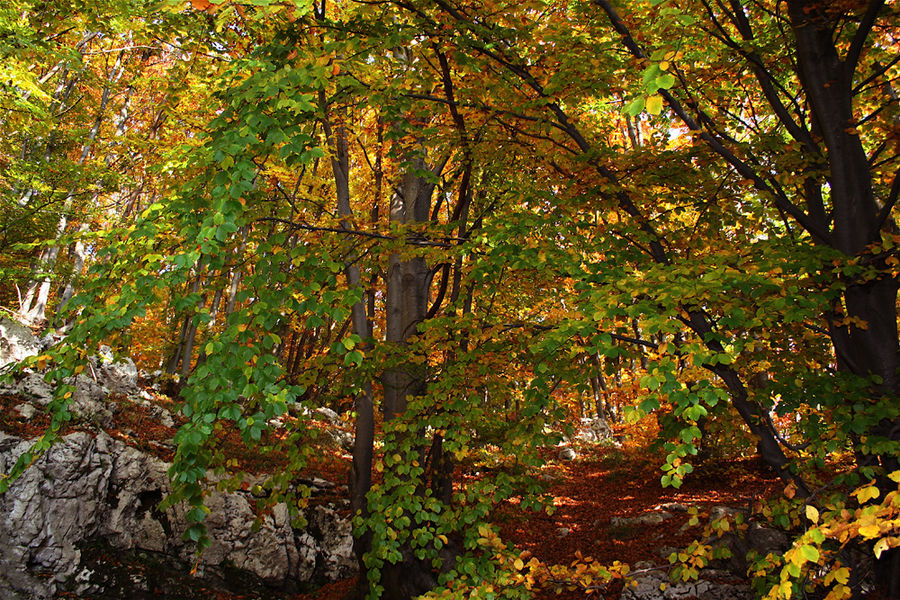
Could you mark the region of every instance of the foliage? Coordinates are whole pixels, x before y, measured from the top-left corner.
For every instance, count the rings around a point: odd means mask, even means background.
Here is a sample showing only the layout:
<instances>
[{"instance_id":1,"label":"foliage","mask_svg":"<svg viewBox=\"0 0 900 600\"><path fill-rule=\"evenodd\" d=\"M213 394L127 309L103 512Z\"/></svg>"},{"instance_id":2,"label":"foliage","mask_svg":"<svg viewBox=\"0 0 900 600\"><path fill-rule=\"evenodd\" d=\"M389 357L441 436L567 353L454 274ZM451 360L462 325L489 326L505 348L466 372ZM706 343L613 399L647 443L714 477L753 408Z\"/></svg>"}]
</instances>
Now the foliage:
<instances>
[{"instance_id":1,"label":"foliage","mask_svg":"<svg viewBox=\"0 0 900 600\"><path fill-rule=\"evenodd\" d=\"M172 501L190 504L188 537L204 548L209 473L225 488L239 486L243 475L217 441L217 432L233 427L258 452L288 456L288 465L265 483L269 505L285 501L300 522L306 493L295 481L312 453L310 415L321 406L341 407L357 420L353 489L356 534L370 596L413 594L384 588L398 569L411 568L448 593L521 594L537 582L574 581L584 589L628 572L579 558L570 570L525 561L495 536L488 524L491 511L514 496L540 506L540 449L556 442L576 415L628 420L638 440L657 422L663 486L679 487L718 440L732 453L759 451L800 497L812 497L812 481L834 456L854 452L858 468L838 484L877 478L875 510L826 504L784 558L770 593L784 595L842 545L874 543L876 552L895 558L888 474L898 467L897 231L890 215L900 189L896 175L896 6L878 1L829 8L820 3L605 2L308 2L192 2L93 4L58 10L18 0L0 9L0 28L18 41L2 47L0 132L8 149L0 158L3 236L13 242L0 256L0 303L12 304L18 284L29 287L21 310L38 323L49 300L68 337L42 360L57 385L50 429L0 482L20 474L70 420L71 381L101 342L138 354L179 381L185 422L176 437ZM705 563L707 548L699 543L677 558L690 577ZM823 84L812 53L834 62L836 82ZM825 585L846 583L842 564ZM60 15L78 25L57 30Z\"/></svg>"}]
</instances>

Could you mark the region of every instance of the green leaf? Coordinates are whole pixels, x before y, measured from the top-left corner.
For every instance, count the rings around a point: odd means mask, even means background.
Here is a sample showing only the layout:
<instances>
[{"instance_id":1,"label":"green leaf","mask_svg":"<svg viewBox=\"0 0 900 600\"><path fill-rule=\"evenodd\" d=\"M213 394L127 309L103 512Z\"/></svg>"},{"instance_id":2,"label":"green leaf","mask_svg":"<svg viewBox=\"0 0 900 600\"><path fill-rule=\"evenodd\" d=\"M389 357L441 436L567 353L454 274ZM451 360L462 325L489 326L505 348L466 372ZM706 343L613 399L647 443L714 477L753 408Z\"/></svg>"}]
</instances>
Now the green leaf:
<instances>
[{"instance_id":1,"label":"green leaf","mask_svg":"<svg viewBox=\"0 0 900 600\"><path fill-rule=\"evenodd\" d=\"M802 556L808 561L814 563L818 563L820 557L820 553L814 546L810 545L803 545L800 549Z\"/></svg>"},{"instance_id":2,"label":"green leaf","mask_svg":"<svg viewBox=\"0 0 900 600\"><path fill-rule=\"evenodd\" d=\"M634 100L626 106L625 113L632 117L635 117L641 113L644 109L647 99L644 97L639 97Z\"/></svg>"}]
</instances>

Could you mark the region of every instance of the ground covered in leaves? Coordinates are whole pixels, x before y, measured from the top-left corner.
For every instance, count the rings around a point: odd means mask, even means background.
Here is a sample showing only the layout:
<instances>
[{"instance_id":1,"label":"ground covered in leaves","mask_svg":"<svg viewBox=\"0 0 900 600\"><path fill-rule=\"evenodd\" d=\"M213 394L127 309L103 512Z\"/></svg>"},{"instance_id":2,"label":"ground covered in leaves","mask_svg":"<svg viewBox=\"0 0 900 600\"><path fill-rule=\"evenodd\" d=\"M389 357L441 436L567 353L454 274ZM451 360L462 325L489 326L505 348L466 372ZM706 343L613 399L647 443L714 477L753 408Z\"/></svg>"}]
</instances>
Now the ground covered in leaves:
<instances>
[{"instance_id":1,"label":"ground covered in leaves","mask_svg":"<svg viewBox=\"0 0 900 600\"><path fill-rule=\"evenodd\" d=\"M659 472L649 456L609 446L589 445L579 449L578 458L572 462L550 461L544 469L544 475L550 482L549 493L553 496L555 509L552 515L541 512L524 512L513 502L495 512L494 519L504 539L512 541L519 550L528 552L547 564L568 564L577 553L606 565L616 561L633 564L644 560L666 565L665 548L685 547L699 534L700 528L683 527L688 519L688 514L675 512L673 517L657 525L634 527L611 527L613 517L629 518L659 511L672 504L697 507L701 512L714 506L747 507L782 490L782 484L771 470L756 459L733 460L713 462L700 468L686 480L680 489L664 488L659 484ZM353 589L355 579L329 585L311 593L287 597L291 600L345 600ZM539 600L585 598L584 592L549 586L535 594ZM615 598L619 591L614 584L603 595L591 597ZM233 595L229 600L240 600Z\"/></svg>"},{"instance_id":2,"label":"ground covered in leaves","mask_svg":"<svg viewBox=\"0 0 900 600\"><path fill-rule=\"evenodd\" d=\"M717 505L746 508L782 489L777 477L759 461L751 459L711 462L690 476L679 490L660 486L658 466L650 453L608 445L586 445L579 447L575 461L557 461L555 449L548 449L549 460L541 476L548 482L555 509L552 515L544 512L523 512L514 500L494 512L493 519L504 539L546 564L569 564L578 553L604 565L618 561L632 565L642 560L666 565L667 549L684 547L699 534L698 528L684 528L688 514L672 510L673 517L653 526L614 526L613 518L630 518L661 511L668 505L696 506L701 511ZM228 600L275 599L296 600L343 600L350 596L356 579L341 581L299 594L278 594L261 586L241 594L228 594L199 586L187 573L182 580L164 580L160 589L148 589L149 597ZM176 429L159 425L143 407L120 401L111 435L168 460L171 456L170 440ZM343 483L351 456L334 447L334 452L321 453L308 474ZM44 424L41 417L25 422L12 410L17 398L0 396L3 417L0 427L7 432L28 437L40 433ZM139 558L107 555L112 578L153 569ZM584 592L549 586L536 594L540 600L584 598ZM243 448L237 432L223 431L221 440L239 456ZM260 472L273 465L255 464L261 457L248 454L244 469ZM614 586L606 590L602 597L615 598L618 590ZM148 573L144 579L151 582L156 578Z\"/></svg>"},{"instance_id":3,"label":"ground covered in leaves","mask_svg":"<svg viewBox=\"0 0 900 600\"><path fill-rule=\"evenodd\" d=\"M614 517L631 518L662 511L672 504L697 507L701 512L714 506L749 507L754 503L781 490L782 485L775 474L758 460L750 459L714 462L703 466L687 478L680 489L663 488L659 481L660 473L650 457L612 447L589 446L582 448L576 461L550 463L544 470L552 478L551 491L556 509L551 516L545 513L524 513L511 506L499 514L497 520L504 538L513 541L518 549L529 552L546 564L569 564L578 553L607 566L615 561L632 564L642 561L666 564L669 550L686 546L699 535L700 527L683 527L689 518L686 513L667 510L673 517L658 524L629 527L610 524ZM585 597L584 592L550 587L537 594L540 599ZM618 590L613 586L601 597L614 598Z\"/></svg>"}]
</instances>

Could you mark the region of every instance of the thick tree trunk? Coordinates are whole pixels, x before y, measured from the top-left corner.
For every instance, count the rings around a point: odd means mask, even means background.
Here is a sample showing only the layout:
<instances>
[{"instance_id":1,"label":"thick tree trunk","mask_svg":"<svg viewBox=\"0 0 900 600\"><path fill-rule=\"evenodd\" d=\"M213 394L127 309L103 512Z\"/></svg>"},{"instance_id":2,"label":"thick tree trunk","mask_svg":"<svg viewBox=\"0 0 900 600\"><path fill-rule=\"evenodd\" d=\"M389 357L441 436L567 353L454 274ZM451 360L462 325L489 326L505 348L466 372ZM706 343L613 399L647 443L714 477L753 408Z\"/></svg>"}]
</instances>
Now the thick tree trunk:
<instances>
[{"instance_id":1,"label":"thick tree trunk","mask_svg":"<svg viewBox=\"0 0 900 600\"><path fill-rule=\"evenodd\" d=\"M425 361L413 361L408 350L409 342L417 333L417 326L426 319L432 274L423 257L404 259L398 254L390 255L386 281L385 309L386 313L386 340L404 361L386 369L382 375L384 395L383 410L385 423L406 413L408 397L425 395L427 388L427 374ZM390 219L392 223L402 226L429 222L434 185L414 172L428 169L426 163L420 158L412 161L390 205ZM401 600L419 595L432 589L437 583L436 575L429 564L414 557L411 548L403 548L403 561L396 564L386 564L382 571L382 582L387 598ZM418 238L418 234L409 233L407 240L414 245ZM440 453L442 446L438 443L435 451ZM418 435L412 431L406 435ZM426 454L423 446L420 454Z\"/></svg>"},{"instance_id":2,"label":"thick tree trunk","mask_svg":"<svg viewBox=\"0 0 900 600\"><path fill-rule=\"evenodd\" d=\"M832 246L849 257L866 257L869 245L881 242L880 228L884 222L874 195L870 165L859 135L854 128L853 99L853 81L859 55L850 50L842 60L833 40L834 21L826 5L815 0L790 0L788 6L796 47L796 54L800 79L810 106L815 130L821 135L828 156L828 181L833 207ZM871 388L872 404L887 401L895 405L900 399L900 347L898 343L897 306L898 282L885 270L868 280L847 282L843 297L843 315L851 323L831 323L831 334L839 370L866 378L876 378ZM900 443L900 419L883 420L872 427L857 443L858 466L879 465L888 473L898 469L897 454L872 455L863 445L879 437ZM882 554L876 565L876 577L883 592L891 598L900 598L900 550L894 549ZM857 36L866 35L884 1L870 1L867 12L873 21L861 23ZM883 494L895 485L885 478L882 483Z\"/></svg>"},{"instance_id":3,"label":"thick tree trunk","mask_svg":"<svg viewBox=\"0 0 900 600\"><path fill-rule=\"evenodd\" d=\"M431 279L431 272L422 256L404 260L396 253L390 256L386 282L386 341L397 346L399 354L405 354L402 349L408 345L408 339L415 335L417 326L425 319L428 307L428 292ZM417 158L407 171L400 188L391 200L390 221L402 226L429 221L431 199L434 186L412 172L427 169L423 160ZM408 361L402 364L386 369L382 377L384 388L384 416L386 421L401 415L406 409L406 397L420 395L425 392L426 381L424 365ZM414 244L417 234L410 234L409 238Z\"/></svg>"}]
</instances>

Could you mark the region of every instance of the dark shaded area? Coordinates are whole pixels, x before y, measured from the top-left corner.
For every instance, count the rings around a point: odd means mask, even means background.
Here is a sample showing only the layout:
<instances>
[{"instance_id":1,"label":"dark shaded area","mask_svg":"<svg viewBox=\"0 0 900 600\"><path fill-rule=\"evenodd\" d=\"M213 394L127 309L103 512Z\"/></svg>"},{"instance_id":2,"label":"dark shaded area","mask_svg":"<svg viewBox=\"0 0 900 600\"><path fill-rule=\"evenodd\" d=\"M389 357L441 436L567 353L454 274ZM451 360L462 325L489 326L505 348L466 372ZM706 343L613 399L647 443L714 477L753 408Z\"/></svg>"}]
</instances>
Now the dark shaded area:
<instances>
[{"instance_id":1,"label":"dark shaded area","mask_svg":"<svg viewBox=\"0 0 900 600\"><path fill-rule=\"evenodd\" d=\"M101 541L95 541L81 546L83 567L90 571L86 581L69 581L67 590L59 593L58 597L97 600L207 600L224 596L234 600L286 600L299 594L313 592L316 587L297 584L288 589L274 587L250 573L222 564L213 569L199 569L195 575L191 575L190 566L159 553L144 551L124 551L116 549ZM85 589L85 585L91 586L81 594L75 592L77 588Z\"/></svg>"}]
</instances>

